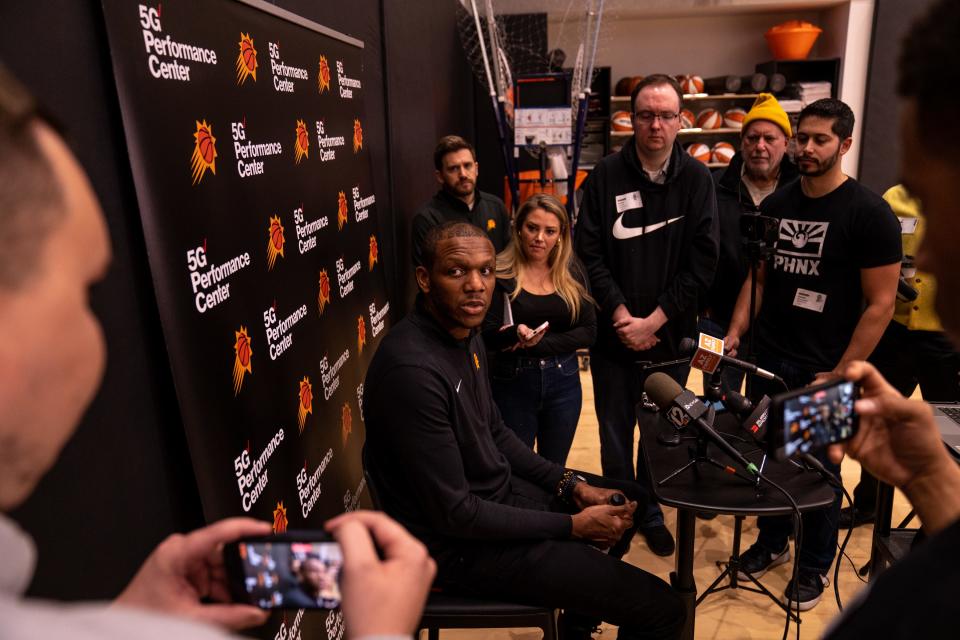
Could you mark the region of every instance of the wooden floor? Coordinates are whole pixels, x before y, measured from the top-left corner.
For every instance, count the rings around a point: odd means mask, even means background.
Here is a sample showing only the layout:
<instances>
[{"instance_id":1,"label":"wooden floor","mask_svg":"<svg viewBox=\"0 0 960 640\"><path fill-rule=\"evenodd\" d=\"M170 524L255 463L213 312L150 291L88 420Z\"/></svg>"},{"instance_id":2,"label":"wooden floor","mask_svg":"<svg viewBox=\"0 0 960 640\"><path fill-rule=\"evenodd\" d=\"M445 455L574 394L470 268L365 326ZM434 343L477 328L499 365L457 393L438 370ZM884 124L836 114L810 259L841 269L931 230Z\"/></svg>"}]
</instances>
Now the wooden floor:
<instances>
[{"instance_id":1,"label":"wooden floor","mask_svg":"<svg viewBox=\"0 0 960 640\"><path fill-rule=\"evenodd\" d=\"M740 640L780 638L784 629L783 611L763 595L740 590L727 590L710 596L697 608L695 634L696 639ZM729 557L732 544L733 516L720 516L710 521L696 520L695 575L698 591L705 589L720 574L715 562ZM583 387L583 408L575 440L567 463L569 467L600 474L598 429L594 410L592 381L589 372L581 372ZM820 603L813 609L802 614L801 637L812 640L820 637L838 611L832 584L833 572L831 568L831 584ZM637 536L625 560L668 581L675 562L674 557L658 557L648 550L642 536ZM535 640L542 635L539 630L512 629L508 630L452 630L440 632L443 640ZM869 560L872 525L855 528L846 549L857 570ZM843 603L850 602L864 585L849 561L843 558L840 573L840 595ZM774 593L781 596L792 571L792 561L765 574L761 582ZM859 464L847 458L842 465L843 483L851 494L859 478ZM893 513L894 525L907 515L909 507L904 497L897 491ZM743 529L742 549L746 550L756 537L755 518L748 518ZM676 514L674 509L664 508L667 527L675 534ZM614 640L617 628L604 625L600 640ZM689 388L700 393L700 374L695 372L690 377Z\"/></svg>"}]
</instances>

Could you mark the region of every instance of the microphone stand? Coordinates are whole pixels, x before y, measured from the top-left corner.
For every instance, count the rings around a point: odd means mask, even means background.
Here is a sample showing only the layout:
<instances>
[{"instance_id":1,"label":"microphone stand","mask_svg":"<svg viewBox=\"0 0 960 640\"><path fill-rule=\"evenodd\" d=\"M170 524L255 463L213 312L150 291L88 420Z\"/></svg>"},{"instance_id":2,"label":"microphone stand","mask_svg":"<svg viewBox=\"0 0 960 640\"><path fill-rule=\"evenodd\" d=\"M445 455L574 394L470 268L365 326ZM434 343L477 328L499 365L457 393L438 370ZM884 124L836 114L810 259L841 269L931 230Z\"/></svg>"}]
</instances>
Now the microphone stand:
<instances>
[{"instance_id":1,"label":"microphone stand","mask_svg":"<svg viewBox=\"0 0 960 640\"><path fill-rule=\"evenodd\" d=\"M702 435L697 432L696 436L684 438L695 441L695 447L688 447L689 461L656 483L658 487L662 486L688 469L692 468L695 475L699 480L699 464L704 463L709 464L724 471L740 478L759 489L760 477L752 478L745 475L729 464L725 464L710 456L708 452L709 441ZM716 416L715 410L711 407L703 420L712 427Z\"/></svg>"}]
</instances>

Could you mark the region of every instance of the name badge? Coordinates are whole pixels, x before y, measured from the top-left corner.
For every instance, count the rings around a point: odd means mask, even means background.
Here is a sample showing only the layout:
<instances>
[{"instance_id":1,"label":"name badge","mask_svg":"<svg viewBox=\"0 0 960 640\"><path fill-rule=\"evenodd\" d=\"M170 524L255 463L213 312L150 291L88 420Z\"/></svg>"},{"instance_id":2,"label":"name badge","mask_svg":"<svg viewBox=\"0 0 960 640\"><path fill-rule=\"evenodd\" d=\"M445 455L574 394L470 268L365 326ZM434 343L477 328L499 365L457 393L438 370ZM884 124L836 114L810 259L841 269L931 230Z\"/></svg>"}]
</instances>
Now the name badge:
<instances>
[{"instance_id":1,"label":"name badge","mask_svg":"<svg viewBox=\"0 0 960 640\"><path fill-rule=\"evenodd\" d=\"M817 312L822 313L826 302L827 296L824 294L802 288L798 288L793 303L794 306Z\"/></svg>"},{"instance_id":2,"label":"name badge","mask_svg":"<svg viewBox=\"0 0 960 640\"><path fill-rule=\"evenodd\" d=\"M914 234L918 223L918 218L912 217L898 217L900 222L901 228L901 233L904 235L910 235Z\"/></svg>"},{"instance_id":3,"label":"name badge","mask_svg":"<svg viewBox=\"0 0 960 640\"><path fill-rule=\"evenodd\" d=\"M622 194L616 196L616 208L618 213L633 209L638 209L643 207L641 196L639 191L636 191L628 193Z\"/></svg>"}]
</instances>

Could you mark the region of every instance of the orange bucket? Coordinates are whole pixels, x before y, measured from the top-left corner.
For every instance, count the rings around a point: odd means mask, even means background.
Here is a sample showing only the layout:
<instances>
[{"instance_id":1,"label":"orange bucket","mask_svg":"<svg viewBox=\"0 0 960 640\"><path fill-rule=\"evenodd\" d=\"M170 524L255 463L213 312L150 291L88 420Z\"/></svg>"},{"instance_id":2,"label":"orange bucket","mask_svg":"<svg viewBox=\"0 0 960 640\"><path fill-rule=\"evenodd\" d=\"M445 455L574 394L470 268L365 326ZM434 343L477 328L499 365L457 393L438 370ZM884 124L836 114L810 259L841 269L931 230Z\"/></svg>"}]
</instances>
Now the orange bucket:
<instances>
[{"instance_id":1,"label":"orange bucket","mask_svg":"<svg viewBox=\"0 0 960 640\"><path fill-rule=\"evenodd\" d=\"M775 60L799 60L807 58L822 29L806 21L791 20L770 28L765 34L766 41Z\"/></svg>"}]
</instances>

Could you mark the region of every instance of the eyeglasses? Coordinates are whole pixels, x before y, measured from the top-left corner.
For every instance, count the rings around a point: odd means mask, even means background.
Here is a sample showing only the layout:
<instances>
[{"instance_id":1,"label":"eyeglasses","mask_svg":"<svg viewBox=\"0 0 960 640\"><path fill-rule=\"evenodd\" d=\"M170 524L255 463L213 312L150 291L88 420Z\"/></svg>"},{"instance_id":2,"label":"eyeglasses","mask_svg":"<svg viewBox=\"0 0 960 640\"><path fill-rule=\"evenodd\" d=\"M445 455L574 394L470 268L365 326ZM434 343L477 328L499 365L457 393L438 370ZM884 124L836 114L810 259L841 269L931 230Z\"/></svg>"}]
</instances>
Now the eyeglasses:
<instances>
[{"instance_id":1,"label":"eyeglasses","mask_svg":"<svg viewBox=\"0 0 960 640\"><path fill-rule=\"evenodd\" d=\"M670 123L679 117L679 113L671 112L664 112L640 111L635 113L636 118L641 122L645 124L652 124L658 117L662 123Z\"/></svg>"}]
</instances>

